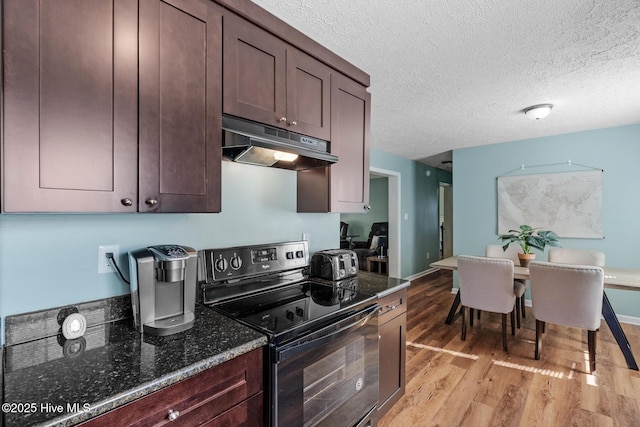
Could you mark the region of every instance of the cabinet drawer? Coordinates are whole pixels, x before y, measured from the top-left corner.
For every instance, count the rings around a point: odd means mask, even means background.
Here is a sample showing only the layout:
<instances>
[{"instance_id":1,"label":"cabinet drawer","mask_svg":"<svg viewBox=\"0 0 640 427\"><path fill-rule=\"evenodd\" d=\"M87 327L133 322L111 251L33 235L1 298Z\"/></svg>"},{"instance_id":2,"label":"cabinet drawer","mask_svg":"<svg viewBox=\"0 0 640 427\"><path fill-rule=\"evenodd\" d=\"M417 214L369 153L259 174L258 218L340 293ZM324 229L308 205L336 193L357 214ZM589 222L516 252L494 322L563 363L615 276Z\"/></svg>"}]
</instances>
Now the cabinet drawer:
<instances>
[{"instance_id":1,"label":"cabinet drawer","mask_svg":"<svg viewBox=\"0 0 640 427\"><path fill-rule=\"evenodd\" d=\"M228 426L243 427L260 427L264 425L263 401L264 397L262 392L237 405L203 425L207 427L224 427Z\"/></svg>"},{"instance_id":2,"label":"cabinet drawer","mask_svg":"<svg viewBox=\"0 0 640 427\"><path fill-rule=\"evenodd\" d=\"M228 411L248 398L261 392L262 388L262 349L256 349L251 352L233 359L203 372L195 376L163 389L88 421L84 426L104 426L125 425L148 426L163 425L169 422L170 413L180 412L177 420L180 426L201 425Z\"/></svg>"},{"instance_id":3,"label":"cabinet drawer","mask_svg":"<svg viewBox=\"0 0 640 427\"><path fill-rule=\"evenodd\" d=\"M381 325L401 314L406 312L407 308L406 297L407 299L407 289L404 288L400 290L379 299L379 303L381 307L379 314L378 324Z\"/></svg>"}]
</instances>

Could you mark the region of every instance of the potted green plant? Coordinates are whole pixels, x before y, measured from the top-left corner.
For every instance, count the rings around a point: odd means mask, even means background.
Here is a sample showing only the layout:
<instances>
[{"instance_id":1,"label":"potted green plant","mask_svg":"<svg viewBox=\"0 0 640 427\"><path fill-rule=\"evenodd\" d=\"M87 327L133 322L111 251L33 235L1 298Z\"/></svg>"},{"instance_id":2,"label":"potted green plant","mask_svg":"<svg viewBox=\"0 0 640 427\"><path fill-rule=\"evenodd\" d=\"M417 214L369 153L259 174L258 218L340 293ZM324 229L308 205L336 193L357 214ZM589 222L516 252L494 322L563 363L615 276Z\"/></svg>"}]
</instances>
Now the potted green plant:
<instances>
[{"instance_id":1,"label":"potted green plant","mask_svg":"<svg viewBox=\"0 0 640 427\"><path fill-rule=\"evenodd\" d=\"M499 238L503 244L503 250L506 250L511 244L515 243L519 245L523 253L518 253L521 267L527 267L530 261L535 259L535 253L531 251L533 247L543 252L546 246L560 246L559 241L559 236L551 230L542 230L526 225L520 225L519 230L509 230L509 234L500 235Z\"/></svg>"}]
</instances>

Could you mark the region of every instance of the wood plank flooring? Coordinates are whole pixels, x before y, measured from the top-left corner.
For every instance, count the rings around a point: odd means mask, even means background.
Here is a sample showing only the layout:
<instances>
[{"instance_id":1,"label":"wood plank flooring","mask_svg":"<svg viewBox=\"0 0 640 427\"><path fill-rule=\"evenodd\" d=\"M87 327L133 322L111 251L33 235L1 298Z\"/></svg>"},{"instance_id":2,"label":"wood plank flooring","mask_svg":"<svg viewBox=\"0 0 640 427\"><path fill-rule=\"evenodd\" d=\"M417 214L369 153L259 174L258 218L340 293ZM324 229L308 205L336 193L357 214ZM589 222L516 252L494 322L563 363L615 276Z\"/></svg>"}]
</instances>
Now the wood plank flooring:
<instances>
[{"instance_id":1,"label":"wood plank flooring","mask_svg":"<svg viewBox=\"0 0 640 427\"><path fill-rule=\"evenodd\" d=\"M593 375L588 373L587 335L585 331L548 324L543 339L541 360L534 360L535 322L528 306L521 330L516 328L516 336L508 335L509 354L502 350L500 315L486 312L467 331L467 341L460 341L461 317L448 326L444 322L454 297L451 291L453 273L441 271L413 281L408 290L406 394L378 423L379 427L448 426L532 426L598 426L640 426L640 373L629 370L610 330L604 321L598 334L596 355L597 369ZM640 326L622 324L636 358L640 361Z\"/></svg>"}]
</instances>

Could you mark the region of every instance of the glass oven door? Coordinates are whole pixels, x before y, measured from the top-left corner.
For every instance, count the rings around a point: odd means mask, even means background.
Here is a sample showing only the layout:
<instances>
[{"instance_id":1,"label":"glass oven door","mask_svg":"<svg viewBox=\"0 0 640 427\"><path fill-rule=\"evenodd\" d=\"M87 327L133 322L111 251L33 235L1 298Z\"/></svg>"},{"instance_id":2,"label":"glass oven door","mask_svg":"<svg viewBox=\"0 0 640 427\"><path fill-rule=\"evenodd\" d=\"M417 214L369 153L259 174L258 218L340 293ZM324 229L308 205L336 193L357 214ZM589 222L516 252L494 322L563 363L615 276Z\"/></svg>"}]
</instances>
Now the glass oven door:
<instances>
[{"instance_id":1,"label":"glass oven door","mask_svg":"<svg viewBox=\"0 0 640 427\"><path fill-rule=\"evenodd\" d=\"M275 351L275 362L272 366L273 387L272 391L272 425L281 427L292 426L354 426L376 406L378 398L378 330L375 318L380 306L376 304L360 311L338 322L287 345Z\"/></svg>"}]
</instances>

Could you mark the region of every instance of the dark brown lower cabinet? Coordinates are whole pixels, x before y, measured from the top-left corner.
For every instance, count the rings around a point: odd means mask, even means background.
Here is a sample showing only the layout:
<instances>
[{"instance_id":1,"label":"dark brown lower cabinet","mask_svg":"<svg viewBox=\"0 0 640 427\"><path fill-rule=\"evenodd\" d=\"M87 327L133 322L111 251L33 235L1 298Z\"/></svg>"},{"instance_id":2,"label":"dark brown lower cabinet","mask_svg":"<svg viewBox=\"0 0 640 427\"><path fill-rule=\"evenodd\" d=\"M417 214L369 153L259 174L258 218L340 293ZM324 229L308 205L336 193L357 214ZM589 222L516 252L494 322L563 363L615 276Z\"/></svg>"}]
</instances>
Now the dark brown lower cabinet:
<instances>
[{"instance_id":1,"label":"dark brown lower cabinet","mask_svg":"<svg viewBox=\"0 0 640 427\"><path fill-rule=\"evenodd\" d=\"M85 427L128 425L145 426L159 426L169 424L183 426L242 426L251 427L263 425L263 390L262 349L257 349L237 357L185 380L165 388L83 423Z\"/></svg>"},{"instance_id":2,"label":"dark brown lower cabinet","mask_svg":"<svg viewBox=\"0 0 640 427\"><path fill-rule=\"evenodd\" d=\"M379 313L378 321L380 338L379 343L379 385L378 420L405 394L406 338L406 304L407 290L404 288L380 299L379 302L382 308Z\"/></svg>"}]
</instances>

